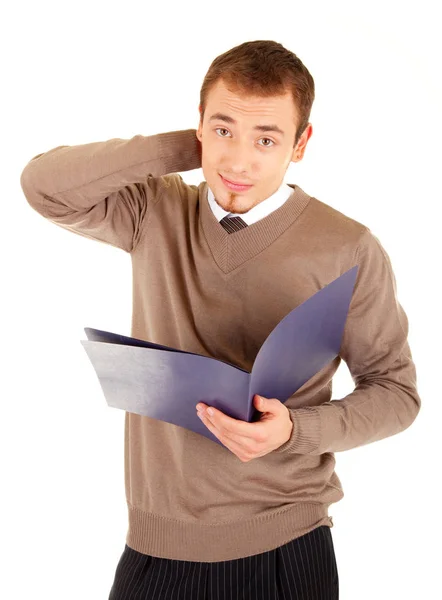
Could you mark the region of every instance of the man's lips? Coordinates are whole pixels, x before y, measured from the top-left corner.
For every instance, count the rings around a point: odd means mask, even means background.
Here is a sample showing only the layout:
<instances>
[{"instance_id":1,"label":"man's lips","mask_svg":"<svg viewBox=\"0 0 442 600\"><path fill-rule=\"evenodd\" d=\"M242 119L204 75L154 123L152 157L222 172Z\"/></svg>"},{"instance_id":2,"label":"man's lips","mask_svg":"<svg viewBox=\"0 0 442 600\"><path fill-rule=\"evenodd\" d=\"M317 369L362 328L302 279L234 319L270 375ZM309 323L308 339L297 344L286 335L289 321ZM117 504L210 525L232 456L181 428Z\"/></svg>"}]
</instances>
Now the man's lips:
<instances>
[{"instance_id":1,"label":"man's lips","mask_svg":"<svg viewBox=\"0 0 442 600\"><path fill-rule=\"evenodd\" d=\"M247 188L252 187L253 184L241 183L243 182L237 182L227 179L221 175L220 176L222 179L227 185L230 184L230 186L234 186L240 188Z\"/></svg>"}]
</instances>

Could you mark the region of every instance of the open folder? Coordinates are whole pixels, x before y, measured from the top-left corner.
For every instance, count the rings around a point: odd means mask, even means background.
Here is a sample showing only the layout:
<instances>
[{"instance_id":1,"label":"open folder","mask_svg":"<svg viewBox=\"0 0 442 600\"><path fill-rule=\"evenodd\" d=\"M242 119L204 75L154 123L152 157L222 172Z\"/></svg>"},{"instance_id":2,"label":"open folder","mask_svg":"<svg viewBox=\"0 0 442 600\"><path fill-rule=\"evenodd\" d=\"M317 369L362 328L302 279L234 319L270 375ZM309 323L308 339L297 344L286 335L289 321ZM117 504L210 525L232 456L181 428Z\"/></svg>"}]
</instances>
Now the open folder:
<instances>
[{"instance_id":1,"label":"open folder","mask_svg":"<svg viewBox=\"0 0 442 600\"><path fill-rule=\"evenodd\" d=\"M270 333L257 354L251 372L221 360L114 333L86 327L84 330L88 339L81 342L95 370L108 405L186 428L222 445L197 416L196 406L200 401L219 410L233 418L249 422L259 419L260 414L253 405L253 397L257 394L284 402L312 377L338 355L358 269L356 265L310 297L284 317Z\"/></svg>"}]
</instances>

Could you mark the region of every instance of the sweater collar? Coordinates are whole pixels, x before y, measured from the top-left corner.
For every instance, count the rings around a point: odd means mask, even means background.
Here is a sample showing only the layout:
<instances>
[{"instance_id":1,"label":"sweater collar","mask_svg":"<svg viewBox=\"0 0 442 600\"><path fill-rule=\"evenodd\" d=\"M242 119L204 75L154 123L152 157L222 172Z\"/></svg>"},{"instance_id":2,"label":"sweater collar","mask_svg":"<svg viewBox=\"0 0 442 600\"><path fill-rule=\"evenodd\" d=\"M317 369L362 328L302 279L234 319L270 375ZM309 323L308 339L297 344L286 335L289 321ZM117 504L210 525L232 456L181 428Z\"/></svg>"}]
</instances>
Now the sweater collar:
<instances>
[{"instance_id":1,"label":"sweater collar","mask_svg":"<svg viewBox=\"0 0 442 600\"><path fill-rule=\"evenodd\" d=\"M288 199L278 208L256 222L236 232L230 234L224 229L211 209L208 199L208 183L204 181L198 185L201 224L205 238L217 265L226 274L231 272L245 262L258 254L273 243L298 217L306 207L311 197L304 192L297 184L286 184L293 190Z\"/></svg>"}]
</instances>

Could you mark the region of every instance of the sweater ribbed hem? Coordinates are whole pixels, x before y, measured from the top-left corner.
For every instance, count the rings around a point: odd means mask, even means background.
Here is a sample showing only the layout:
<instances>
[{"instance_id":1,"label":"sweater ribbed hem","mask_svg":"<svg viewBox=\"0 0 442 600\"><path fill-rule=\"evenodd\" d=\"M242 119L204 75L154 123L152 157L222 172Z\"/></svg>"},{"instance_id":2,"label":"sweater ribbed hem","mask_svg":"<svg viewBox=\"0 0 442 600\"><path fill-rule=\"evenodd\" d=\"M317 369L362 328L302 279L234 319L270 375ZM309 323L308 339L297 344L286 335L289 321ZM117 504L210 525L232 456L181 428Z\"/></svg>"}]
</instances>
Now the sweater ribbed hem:
<instances>
[{"instance_id":1,"label":"sweater ribbed hem","mask_svg":"<svg viewBox=\"0 0 442 600\"><path fill-rule=\"evenodd\" d=\"M266 552L286 544L292 540L305 534L322 525L333 527L332 518L328 516L328 505L319 503L298 503L253 519L212 524L199 521L181 521L145 512L128 503L129 526L126 541L127 545L138 552L156 557L197 562L217 562L242 558Z\"/></svg>"}]
</instances>

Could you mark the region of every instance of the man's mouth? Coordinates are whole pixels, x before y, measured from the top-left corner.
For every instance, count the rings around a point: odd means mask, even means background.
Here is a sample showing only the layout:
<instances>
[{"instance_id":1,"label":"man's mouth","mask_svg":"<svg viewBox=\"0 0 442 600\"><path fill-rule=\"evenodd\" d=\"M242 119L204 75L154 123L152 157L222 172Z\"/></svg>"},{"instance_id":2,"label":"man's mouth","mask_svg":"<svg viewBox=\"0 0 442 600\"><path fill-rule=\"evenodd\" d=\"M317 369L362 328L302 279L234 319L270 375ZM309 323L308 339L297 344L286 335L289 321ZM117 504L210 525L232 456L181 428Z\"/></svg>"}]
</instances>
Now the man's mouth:
<instances>
[{"instance_id":1,"label":"man's mouth","mask_svg":"<svg viewBox=\"0 0 442 600\"><path fill-rule=\"evenodd\" d=\"M243 191L247 190L251 188L253 184L246 184L239 182L235 182L227 179L220 175L221 178L224 184L230 189L232 189L236 191Z\"/></svg>"}]
</instances>

